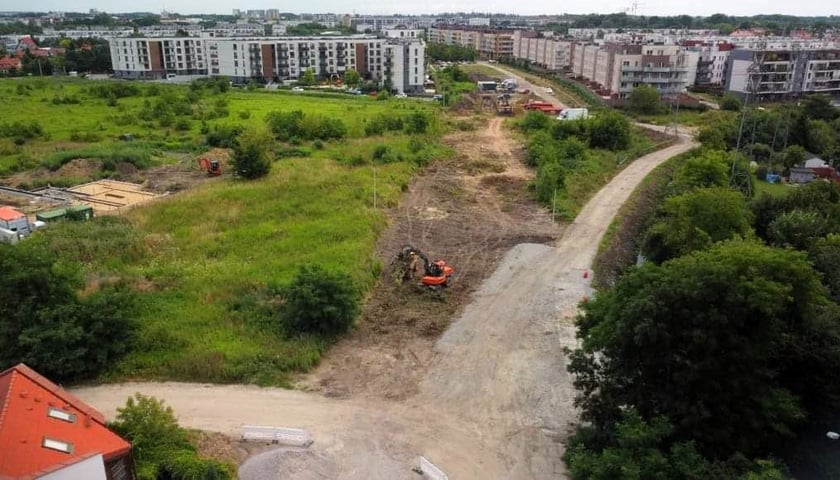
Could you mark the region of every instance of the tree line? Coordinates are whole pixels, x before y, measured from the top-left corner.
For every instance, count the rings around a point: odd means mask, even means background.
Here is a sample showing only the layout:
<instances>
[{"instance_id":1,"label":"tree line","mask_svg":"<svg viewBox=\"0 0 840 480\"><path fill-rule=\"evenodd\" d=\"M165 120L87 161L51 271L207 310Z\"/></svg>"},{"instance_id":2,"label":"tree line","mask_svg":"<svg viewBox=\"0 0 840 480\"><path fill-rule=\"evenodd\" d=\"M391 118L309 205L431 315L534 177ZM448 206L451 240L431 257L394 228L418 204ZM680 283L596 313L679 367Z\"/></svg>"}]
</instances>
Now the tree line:
<instances>
[{"instance_id":1,"label":"tree line","mask_svg":"<svg viewBox=\"0 0 840 480\"><path fill-rule=\"evenodd\" d=\"M840 188L836 183L814 182L779 196L755 196L734 187L732 166L738 159L731 143L712 141L718 137L702 136L703 146L686 157L658 187L662 199L639 239L643 261L639 266L625 265L619 278L584 303L577 324L580 347L568 352L584 422L571 440L565 458L574 479L782 479L789 473L786 463L800 460L803 432L818 427L840 407L840 386L835 373L840 357L840 278ZM790 115L810 120L822 110L806 103ZM732 118L710 129L737 129L740 118ZM774 128L758 126L762 135L772 136Z\"/></svg>"}]
</instances>

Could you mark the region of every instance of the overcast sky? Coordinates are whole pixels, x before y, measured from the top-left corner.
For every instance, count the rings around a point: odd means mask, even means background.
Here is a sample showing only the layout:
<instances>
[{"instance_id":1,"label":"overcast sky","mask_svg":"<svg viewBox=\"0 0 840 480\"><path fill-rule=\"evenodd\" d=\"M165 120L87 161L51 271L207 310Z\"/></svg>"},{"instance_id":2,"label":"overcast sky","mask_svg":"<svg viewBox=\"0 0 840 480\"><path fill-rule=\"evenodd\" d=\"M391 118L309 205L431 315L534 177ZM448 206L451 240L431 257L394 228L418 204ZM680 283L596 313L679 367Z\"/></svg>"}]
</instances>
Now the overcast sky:
<instances>
[{"instance_id":1,"label":"overcast sky","mask_svg":"<svg viewBox=\"0 0 840 480\"><path fill-rule=\"evenodd\" d=\"M580 0L576 1L532 0L525 2L512 2L508 0L377 0L312 0L295 2L270 0L247 0L243 2L233 2L226 0L137 0L117 3L110 0L35 0L21 3L10 0L0 0L0 10L13 10L24 9L40 11L86 11L92 8L111 12L128 11L145 11L158 12L163 9L184 14L205 13L218 13L229 14L234 7L242 10L274 8L295 13L321 13L325 12L371 14L416 14L464 11L481 11L499 13L533 14L588 13L613 13L625 11L631 7L633 0ZM836 0L708 0L691 2L667 0L639 0L638 14L647 16L684 14L705 16L715 13L724 13L729 15L784 14L804 16L827 15L840 15L840 7Z\"/></svg>"}]
</instances>

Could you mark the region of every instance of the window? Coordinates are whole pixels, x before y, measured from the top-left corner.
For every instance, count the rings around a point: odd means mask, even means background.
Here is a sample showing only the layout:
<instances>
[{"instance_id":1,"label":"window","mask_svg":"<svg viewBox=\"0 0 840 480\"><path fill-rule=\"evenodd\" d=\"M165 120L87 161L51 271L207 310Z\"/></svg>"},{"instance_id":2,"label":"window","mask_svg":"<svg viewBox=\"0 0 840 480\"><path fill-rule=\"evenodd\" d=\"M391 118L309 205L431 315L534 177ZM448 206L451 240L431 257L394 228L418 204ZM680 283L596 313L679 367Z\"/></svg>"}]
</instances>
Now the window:
<instances>
[{"instance_id":1,"label":"window","mask_svg":"<svg viewBox=\"0 0 840 480\"><path fill-rule=\"evenodd\" d=\"M48 410L47 415L52 418L58 419L70 423L75 423L76 415L59 409L50 407Z\"/></svg>"},{"instance_id":2,"label":"window","mask_svg":"<svg viewBox=\"0 0 840 480\"><path fill-rule=\"evenodd\" d=\"M72 444L65 442L44 437L42 443L42 447L58 451L69 454L73 452L73 448Z\"/></svg>"}]
</instances>

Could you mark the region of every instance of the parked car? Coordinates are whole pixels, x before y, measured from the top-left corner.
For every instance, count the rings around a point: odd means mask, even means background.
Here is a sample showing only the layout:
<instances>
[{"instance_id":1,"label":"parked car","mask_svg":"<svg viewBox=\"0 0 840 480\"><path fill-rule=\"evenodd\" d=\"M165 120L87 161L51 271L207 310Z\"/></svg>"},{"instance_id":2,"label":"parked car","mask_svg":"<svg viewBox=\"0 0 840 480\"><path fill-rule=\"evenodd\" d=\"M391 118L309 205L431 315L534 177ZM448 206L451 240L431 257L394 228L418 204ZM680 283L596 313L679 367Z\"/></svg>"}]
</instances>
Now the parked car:
<instances>
[{"instance_id":1,"label":"parked car","mask_svg":"<svg viewBox=\"0 0 840 480\"><path fill-rule=\"evenodd\" d=\"M553 94L554 93L552 88L548 87L547 86L544 90L545 92L549 94Z\"/></svg>"},{"instance_id":2,"label":"parked car","mask_svg":"<svg viewBox=\"0 0 840 480\"><path fill-rule=\"evenodd\" d=\"M290 89L294 92L302 92L305 90L301 87L297 86Z\"/></svg>"},{"instance_id":3,"label":"parked car","mask_svg":"<svg viewBox=\"0 0 840 480\"><path fill-rule=\"evenodd\" d=\"M518 93L523 94L530 94L530 90L526 88L524 88L519 90L518 89Z\"/></svg>"},{"instance_id":4,"label":"parked car","mask_svg":"<svg viewBox=\"0 0 840 480\"><path fill-rule=\"evenodd\" d=\"M395 98L407 98L408 95L405 93L401 92L394 95Z\"/></svg>"}]
</instances>

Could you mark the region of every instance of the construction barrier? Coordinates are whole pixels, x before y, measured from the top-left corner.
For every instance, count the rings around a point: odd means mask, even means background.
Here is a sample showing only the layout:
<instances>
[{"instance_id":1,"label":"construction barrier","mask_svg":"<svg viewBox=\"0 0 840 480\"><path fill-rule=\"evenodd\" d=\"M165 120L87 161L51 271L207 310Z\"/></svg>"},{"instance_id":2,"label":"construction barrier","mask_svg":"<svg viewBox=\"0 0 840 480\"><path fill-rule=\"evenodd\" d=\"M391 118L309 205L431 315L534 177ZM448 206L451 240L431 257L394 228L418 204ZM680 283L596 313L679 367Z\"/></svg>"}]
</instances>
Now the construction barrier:
<instances>
[{"instance_id":1,"label":"construction barrier","mask_svg":"<svg viewBox=\"0 0 840 480\"><path fill-rule=\"evenodd\" d=\"M421 456L419 458L419 468L423 475L423 476L432 480L448 480L448 476L440 469L425 458L425 457Z\"/></svg>"},{"instance_id":2,"label":"construction barrier","mask_svg":"<svg viewBox=\"0 0 840 480\"><path fill-rule=\"evenodd\" d=\"M309 447L313 441L308 431L300 429L263 426L242 426L242 440L249 440L270 441L274 443L291 446Z\"/></svg>"}]
</instances>

